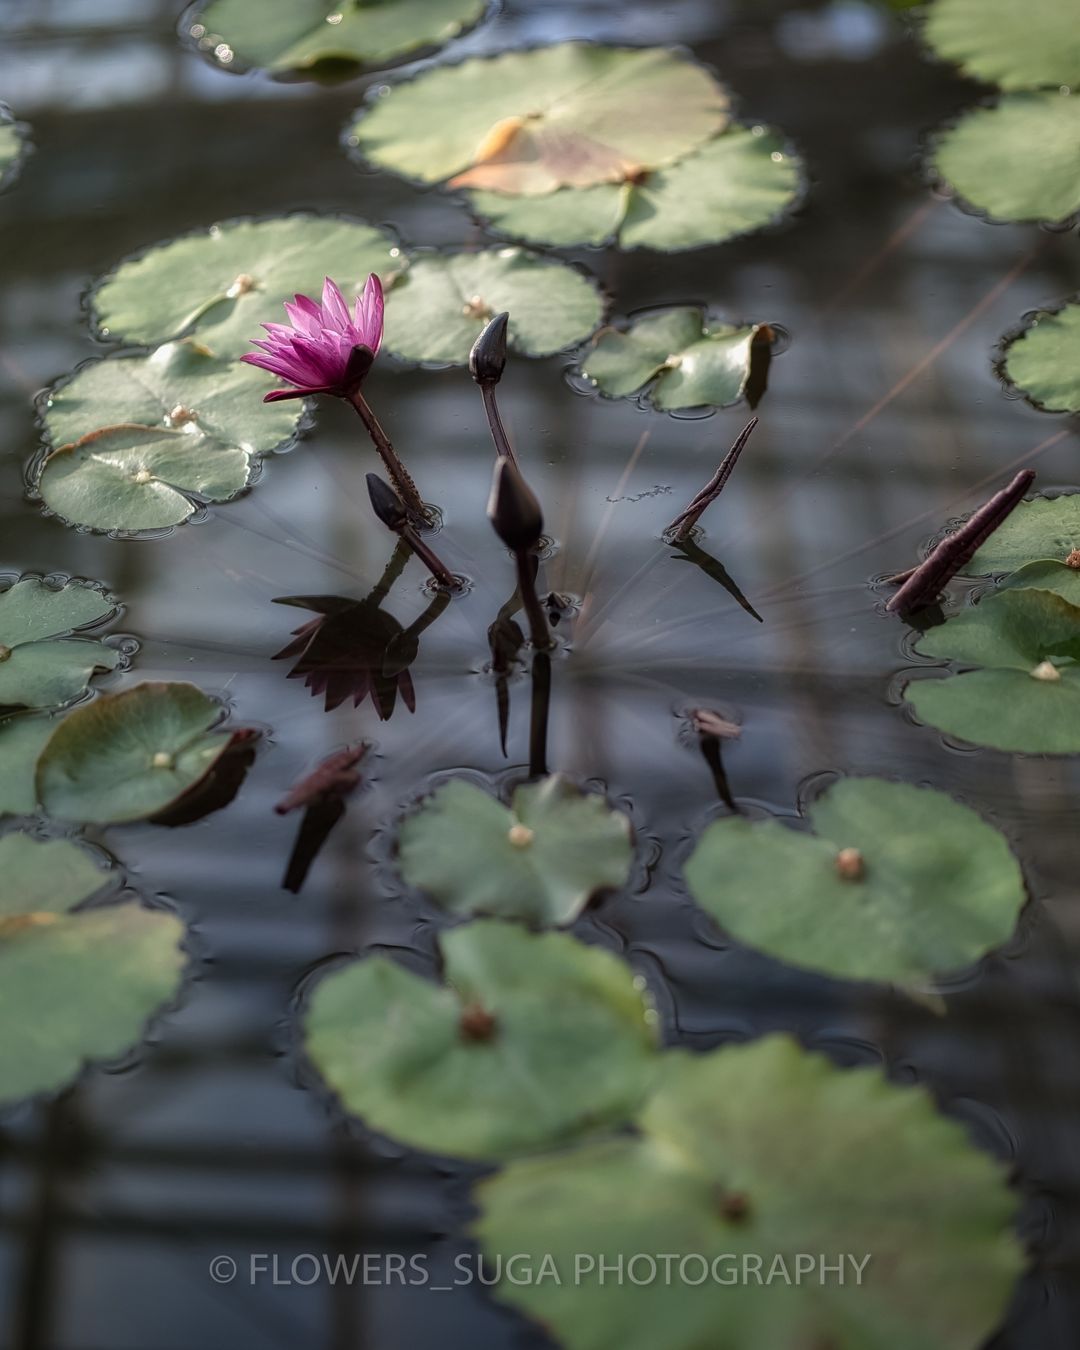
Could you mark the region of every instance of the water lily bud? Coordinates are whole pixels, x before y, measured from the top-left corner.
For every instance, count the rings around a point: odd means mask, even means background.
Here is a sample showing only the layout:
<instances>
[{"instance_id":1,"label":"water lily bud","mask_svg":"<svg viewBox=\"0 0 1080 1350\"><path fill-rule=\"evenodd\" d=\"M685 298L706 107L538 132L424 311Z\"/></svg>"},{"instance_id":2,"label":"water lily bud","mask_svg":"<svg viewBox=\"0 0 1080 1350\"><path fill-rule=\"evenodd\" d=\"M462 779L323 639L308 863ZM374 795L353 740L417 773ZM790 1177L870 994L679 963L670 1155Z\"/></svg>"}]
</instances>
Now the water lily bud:
<instances>
[{"instance_id":1,"label":"water lily bud","mask_svg":"<svg viewBox=\"0 0 1080 1350\"><path fill-rule=\"evenodd\" d=\"M472 377L479 385L496 385L501 378L506 364L508 312L502 312L491 319L476 340L470 352L469 367Z\"/></svg>"},{"instance_id":2,"label":"water lily bud","mask_svg":"<svg viewBox=\"0 0 1080 1350\"><path fill-rule=\"evenodd\" d=\"M522 552L531 548L539 541L543 528L542 512L538 500L526 483L515 463L502 455L496 462L487 513L497 534L512 552Z\"/></svg>"},{"instance_id":3,"label":"water lily bud","mask_svg":"<svg viewBox=\"0 0 1080 1350\"><path fill-rule=\"evenodd\" d=\"M376 473L369 473L365 476L372 506L379 520L390 530L398 532L408 523L408 517L404 505L392 487Z\"/></svg>"}]
</instances>

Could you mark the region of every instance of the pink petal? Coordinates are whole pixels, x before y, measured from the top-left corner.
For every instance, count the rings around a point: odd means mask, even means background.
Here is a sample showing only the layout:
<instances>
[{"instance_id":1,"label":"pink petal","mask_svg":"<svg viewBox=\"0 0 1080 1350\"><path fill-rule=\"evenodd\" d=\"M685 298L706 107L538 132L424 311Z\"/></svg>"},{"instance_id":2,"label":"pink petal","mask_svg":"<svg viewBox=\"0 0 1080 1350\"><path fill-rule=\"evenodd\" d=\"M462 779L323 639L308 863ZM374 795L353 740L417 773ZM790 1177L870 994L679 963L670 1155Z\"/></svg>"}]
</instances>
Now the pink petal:
<instances>
[{"instance_id":1,"label":"pink petal","mask_svg":"<svg viewBox=\"0 0 1080 1350\"><path fill-rule=\"evenodd\" d=\"M349 327L349 312L341 290L334 281L327 277L324 282L323 297L323 311L334 327L340 330Z\"/></svg>"},{"instance_id":2,"label":"pink petal","mask_svg":"<svg viewBox=\"0 0 1080 1350\"><path fill-rule=\"evenodd\" d=\"M362 296L357 298L356 309L356 324L359 330L359 343L368 346L376 355L381 344L384 322L384 298L383 289L379 277L373 273L366 282Z\"/></svg>"}]
</instances>

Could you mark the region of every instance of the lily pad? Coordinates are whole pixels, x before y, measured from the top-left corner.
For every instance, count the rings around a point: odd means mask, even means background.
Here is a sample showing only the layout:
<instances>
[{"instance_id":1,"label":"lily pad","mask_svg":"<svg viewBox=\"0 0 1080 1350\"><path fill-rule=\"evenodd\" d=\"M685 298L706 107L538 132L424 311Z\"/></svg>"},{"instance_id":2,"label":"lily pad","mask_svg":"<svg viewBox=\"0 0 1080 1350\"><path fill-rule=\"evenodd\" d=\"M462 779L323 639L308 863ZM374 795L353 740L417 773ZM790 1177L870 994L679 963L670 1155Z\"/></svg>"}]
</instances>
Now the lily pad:
<instances>
[{"instance_id":1,"label":"lily pad","mask_svg":"<svg viewBox=\"0 0 1080 1350\"><path fill-rule=\"evenodd\" d=\"M640 1118L642 1136L584 1144L570 1151L514 1161L474 1190L481 1213L472 1226L488 1269L502 1269L498 1296L539 1322L565 1350L683 1350L829 1346L831 1350L954 1350L980 1345L1000 1321L1025 1262L1010 1228L1017 1206L1000 1163L974 1148L961 1125L939 1114L924 1089L890 1083L876 1067L843 1070L779 1035L701 1055L672 1052ZM512 1278L519 1271L539 1271L546 1257L560 1278Z\"/></svg>"},{"instance_id":2,"label":"lily pad","mask_svg":"<svg viewBox=\"0 0 1080 1350\"><path fill-rule=\"evenodd\" d=\"M1080 176L1076 167L1080 160L1080 98L1055 91L1006 95L993 107L976 107L940 136L932 159L937 174L966 202L994 220L1064 222L1080 211Z\"/></svg>"},{"instance_id":3,"label":"lily pad","mask_svg":"<svg viewBox=\"0 0 1080 1350\"><path fill-rule=\"evenodd\" d=\"M110 880L85 850L68 840L38 841L20 833L0 837L0 1105L58 1087L76 1075L87 1059L113 1059L136 1040L149 1016L176 992L184 959L180 944L184 928L175 917L131 902L74 910Z\"/></svg>"},{"instance_id":4,"label":"lily pad","mask_svg":"<svg viewBox=\"0 0 1080 1350\"><path fill-rule=\"evenodd\" d=\"M1056 312L1043 312L1037 315L1022 333L1010 341L1007 347L1003 369L1008 378L1035 406L1050 412L1080 412L1080 303L1072 302Z\"/></svg>"},{"instance_id":5,"label":"lily pad","mask_svg":"<svg viewBox=\"0 0 1080 1350\"><path fill-rule=\"evenodd\" d=\"M1035 589L1052 592L1068 601L1071 605L1080 607L1080 558L1076 567L1052 559L1045 559L1026 564L1011 574L1000 584L1003 590Z\"/></svg>"},{"instance_id":6,"label":"lily pad","mask_svg":"<svg viewBox=\"0 0 1080 1350\"><path fill-rule=\"evenodd\" d=\"M1009 939L1026 898L1022 873L1003 836L968 807L938 791L874 778L842 778L810 806L807 814L814 834L793 830L776 820L750 821L736 815L714 822L703 832L684 870L696 901L733 937L787 963L841 978L919 984L938 974L965 967Z\"/></svg>"},{"instance_id":7,"label":"lily pad","mask_svg":"<svg viewBox=\"0 0 1080 1350\"><path fill-rule=\"evenodd\" d=\"M1048 559L1064 560L1073 552L1080 549L1080 494L1063 494L1053 498L1039 496L1023 501L995 531L977 552L965 570L972 576L1013 570L1033 561Z\"/></svg>"},{"instance_id":8,"label":"lily pad","mask_svg":"<svg viewBox=\"0 0 1080 1350\"><path fill-rule=\"evenodd\" d=\"M282 320L282 305L296 294L319 295L326 275L338 282L347 298L360 294L369 274L375 271L387 284L403 266L399 250L388 233L364 222L299 214L257 221L233 220L156 246L121 265L101 282L92 298L93 311L103 336L138 344L155 345L193 332L210 355L233 360L249 349L251 339L260 336L260 324Z\"/></svg>"},{"instance_id":9,"label":"lily pad","mask_svg":"<svg viewBox=\"0 0 1080 1350\"><path fill-rule=\"evenodd\" d=\"M147 356L109 358L89 363L51 391L45 404L44 424L52 445L67 445L91 433L120 424L132 424L167 431L182 431L204 450L213 446L240 450L250 455L272 452L295 436L302 411L299 401L263 404L263 395L275 385L266 372L246 364L222 361L210 356L190 341L165 344Z\"/></svg>"},{"instance_id":10,"label":"lily pad","mask_svg":"<svg viewBox=\"0 0 1080 1350\"><path fill-rule=\"evenodd\" d=\"M707 322L704 312L698 307L682 307L646 314L632 322L626 330L609 329L602 332L581 365L582 374L592 381L606 397L633 395L653 380L648 397L656 408L668 411L704 406L727 406L744 396L757 364L769 362L773 332L766 324L736 326Z\"/></svg>"},{"instance_id":11,"label":"lily pad","mask_svg":"<svg viewBox=\"0 0 1080 1350\"><path fill-rule=\"evenodd\" d=\"M514 349L528 356L545 356L586 340L602 320L604 303L593 282L575 268L514 247L481 252L419 256L386 297L386 346L405 360L467 365L471 346L495 313L510 311L508 338Z\"/></svg>"},{"instance_id":12,"label":"lily pad","mask_svg":"<svg viewBox=\"0 0 1080 1350\"><path fill-rule=\"evenodd\" d=\"M959 65L967 75L1007 90L1023 90L1080 84L1080 26L1072 0L1031 0L1020 6L1013 0L936 0L928 7L924 29L926 41L937 54Z\"/></svg>"},{"instance_id":13,"label":"lily pad","mask_svg":"<svg viewBox=\"0 0 1080 1350\"><path fill-rule=\"evenodd\" d=\"M116 603L100 589L74 580L56 589L37 577L26 577L0 593L0 707L23 707L42 708L65 703L83 693L95 673L116 669L121 653L92 638L75 636L76 631L97 624L116 612Z\"/></svg>"},{"instance_id":14,"label":"lily pad","mask_svg":"<svg viewBox=\"0 0 1080 1350\"><path fill-rule=\"evenodd\" d=\"M625 250L639 247L673 251L721 243L771 224L796 203L801 190L801 166L780 135L760 127L732 127L670 166L621 184L605 184L581 189L565 188L541 197L520 197L492 191L473 191L466 194L471 210L496 230L531 243L563 247L581 244L601 245L612 240Z\"/></svg>"},{"instance_id":15,"label":"lily pad","mask_svg":"<svg viewBox=\"0 0 1080 1350\"><path fill-rule=\"evenodd\" d=\"M510 808L472 783L456 778L439 787L400 827L399 863L405 882L430 894L442 907L457 915L489 914L539 924L571 923L596 891L626 884L632 861L631 828L627 816L610 809L599 795L582 793L561 776L554 776L516 788Z\"/></svg>"},{"instance_id":16,"label":"lily pad","mask_svg":"<svg viewBox=\"0 0 1080 1350\"><path fill-rule=\"evenodd\" d=\"M25 713L0 718L0 818L6 814L29 815L35 811L37 804L35 777L37 760L56 725L55 719L47 715Z\"/></svg>"},{"instance_id":17,"label":"lily pad","mask_svg":"<svg viewBox=\"0 0 1080 1350\"><path fill-rule=\"evenodd\" d=\"M430 1152L473 1158L493 1158L550 1145L603 1126L621 1123L634 1111L647 1090L657 1062L655 1016L628 967L611 954L560 934L534 935L512 924L482 921L453 929L440 937L445 986L436 985L381 954L334 971L316 985L305 1021L306 1051L348 1110L362 1116L373 1129Z\"/></svg>"},{"instance_id":18,"label":"lily pad","mask_svg":"<svg viewBox=\"0 0 1080 1350\"><path fill-rule=\"evenodd\" d=\"M0 106L0 190L9 185L17 175L26 147L22 128L10 118L4 109Z\"/></svg>"},{"instance_id":19,"label":"lily pad","mask_svg":"<svg viewBox=\"0 0 1080 1350\"><path fill-rule=\"evenodd\" d=\"M207 776L233 740L233 731L217 729L225 714L221 705L191 684L149 682L114 695L105 695L75 710L57 726L37 763L37 795L47 814L57 819L103 824L151 818L164 811Z\"/></svg>"},{"instance_id":20,"label":"lily pad","mask_svg":"<svg viewBox=\"0 0 1080 1350\"><path fill-rule=\"evenodd\" d=\"M583 187L606 182L622 182L674 161L719 132L728 120L728 94L701 66L665 48L623 48L569 42L525 50L516 50L428 69L412 80L393 86L362 113L348 139L368 161L426 183L452 180L449 185L540 196L562 186Z\"/></svg>"},{"instance_id":21,"label":"lily pad","mask_svg":"<svg viewBox=\"0 0 1080 1350\"><path fill-rule=\"evenodd\" d=\"M198 510L202 501L226 502L248 486L252 458L240 448L224 448L206 434L157 426L119 425L105 427L50 453L42 463L37 487L45 506L71 524L101 531L135 532L169 527L182 523Z\"/></svg>"},{"instance_id":22,"label":"lily pad","mask_svg":"<svg viewBox=\"0 0 1080 1350\"><path fill-rule=\"evenodd\" d=\"M326 0L211 0L198 11L188 31L201 49L211 53L224 69L266 68L274 73L299 72L314 78L353 73L363 67L380 66L422 48L445 44L484 16L487 0L348 0L333 6Z\"/></svg>"},{"instance_id":23,"label":"lily pad","mask_svg":"<svg viewBox=\"0 0 1080 1350\"><path fill-rule=\"evenodd\" d=\"M1000 591L920 637L917 648L921 654L987 668L941 680L922 679L911 682L903 693L920 720L964 741L1005 751L1054 754L1080 753L1080 667L1073 663L1080 658L1080 608L1052 591L1021 588Z\"/></svg>"}]
</instances>

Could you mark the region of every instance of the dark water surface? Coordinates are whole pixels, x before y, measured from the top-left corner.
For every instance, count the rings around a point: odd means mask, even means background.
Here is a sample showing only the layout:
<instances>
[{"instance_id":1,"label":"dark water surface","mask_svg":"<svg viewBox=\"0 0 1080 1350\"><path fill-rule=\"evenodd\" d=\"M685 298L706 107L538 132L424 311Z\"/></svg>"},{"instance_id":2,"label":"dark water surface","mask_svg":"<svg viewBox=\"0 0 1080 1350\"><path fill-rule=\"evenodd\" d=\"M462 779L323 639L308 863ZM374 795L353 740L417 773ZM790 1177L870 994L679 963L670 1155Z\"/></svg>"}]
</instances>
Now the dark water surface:
<instances>
[{"instance_id":1,"label":"dark water surface","mask_svg":"<svg viewBox=\"0 0 1080 1350\"><path fill-rule=\"evenodd\" d=\"M554 663L550 766L601 785L632 814L639 835L638 887L605 900L576 930L623 953L655 992L667 1042L702 1047L785 1027L845 1063L883 1061L898 1081L921 1080L990 1148L1015 1161L1025 1197L1023 1226L1037 1256L1000 1347L1074 1347L1080 1234L1080 1010L1076 987L1076 762L956 750L899 707L906 628L883 615L868 580L911 563L921 541L1029 462L1045 487L1079 480L1076 427L1006 397L991 368L992 345L1025 311L1073 290L1075 239L1024 227L992 227L933 197L919 177L920 137L980 93L935 64L870 3L799 4L784 0L511 0L501 16L457 46L461 52L571 36L687 43L737 91L742 115L781 126L805 152L813 181L807 205L785 228L721 248L679 255L581 253L615 297L615 314L661 303L705 301L726 316L775 321L792 339L774 366L759 428L702 539L764 618L758 625L718 583L659 543L659 531L706 479L742 424L746 410L682 420L577 394L565 377L570 358L513 363L503 384L503 410L556 542L545 583L578 604ZM141 640L132 678L190 679L230 699L236 719L271 732L236 802L189 829L113 828L107 842L137 887L168 897L192 927L197 966L182 999L124 1066L89 1073L54 1103L29 1106L0 1121L0 1345L18 1350L437 1350L539 1346L544 1339L476 1289L254 1285L245 1278L247 1255L369 1251L429 1257L433 1284L461 1250L470 1170L405 1153L346 1124L309 1081L295 1048L291 1014L307 973L326 958L380 943L431 956L439 920L427 902L402 894L387 855L399 810L448 769L520 775L528 760L528 679L512 682L509 760L501 757L486 630L513 587L512 568L483 517L492 459L478 396L464 371L414 372L380 361L368 393L429 498L446 512L439 550L473 585L424 632L412 672L418 705L381 724L370 705L327 713L273 656L304 616L270 602L298 592L364 596L389 560L393 541L371 518L362 477L375 461L347 408L321 407L316 432L267 464L253 493L164 539L121 542L76 533L42 517L23 495L23 465L36 446L33 393L97 351L80 308L88 283L133 249L224 218L313 207L393 223L408 244L470 244L482 237L453 200L349 165L338 137L364 86L288 86L214 71L175 42L176 6L145 0L6 0L0 15L0 95L33 124L36 152L0 203L0 572L65 572L102 579L127 605L119 626ZM699 703L739 714L744 734L724 755L731 790L747 810L790 813L823 773L874 773L932 785L968 801L1005 831L1021 856L1035 901L1014 944L955 990L947 1020L883 994L804 976L726 944L689 902L679 872L690 838L720 807L706 763L681 734L680 713ZM362 737L375 742L368 780L297 898L279 888L296 823L270 810L289 784L330 750ZM406 625L430 603L420 567L410 563L386 605ZM206 1269L218 1253L241 1262L234 1284L215 1286Z\"/></svg>"}]
</instances>

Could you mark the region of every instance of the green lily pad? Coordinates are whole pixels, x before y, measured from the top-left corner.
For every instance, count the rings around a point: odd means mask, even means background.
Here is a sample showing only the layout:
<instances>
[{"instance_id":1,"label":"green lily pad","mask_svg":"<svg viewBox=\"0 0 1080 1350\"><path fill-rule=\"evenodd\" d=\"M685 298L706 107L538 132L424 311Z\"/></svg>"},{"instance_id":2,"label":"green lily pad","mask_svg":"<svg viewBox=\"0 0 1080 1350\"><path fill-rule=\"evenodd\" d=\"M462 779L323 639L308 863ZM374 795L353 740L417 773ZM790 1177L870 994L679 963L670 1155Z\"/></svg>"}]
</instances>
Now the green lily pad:
<instances>
[{"instance_id":1,"label":"green lily pad","mask_svg":"<svg viewBox=\"0 0 1080 1350\"><path fill-rule=\"evenodd\" d=\"M1080 493L1062 495L1052 498L1038 496L1021 502L1018 506L979 549L965 569L972 576L1011 571L1033 561L1055 559L1063 561L1073 552L1080 549Z\"/></svg>"},{"instance_id":2,"label":"green lily pad","mask_svg":"<svg viewBox=\"0 0 1080 1350\"><path fill-rule=\"evenodd\" d=\"M170 527L184 522L198 510L201 501L223 502L237 496L248 485L252 458L240 448L225 448L201 432L155 426L119 425L106 427L51 452L42 463L37 486L44 505L68 523L101 531L135 532Z\"/></svg>"},{"instance_id":3,"label":"green lily pad","mask_svg":"<svg viewBox=\"0 0 1080 1350\"><path fill-rule=\"evenodd\" d=\"M318 297L326 275L335 279L348 299L361 292L369 274L375 272L388 283L403 266L399 250L387 233L365 222L299 214L257 221L235 220L157 246L122 264L101 282L93 297L93 311L103 337L152 346L193 332L209 354L226 360L240 357L261 334L261 323L284 321L283 304L297 293Z\"/></svg>"},{"instance_id":4,"label":"green lily pad","mask_svg":"<svg viewBox=\"0 0 1080 1350\"><path fill-rule=\"evenodd\" d=\"M513 246L470 253L419 256L388 294L386 304L386 346L400 357L413 361L467 364L471 347L495 312L510 311L508 334L513 349L530 356L545 356L586 340L603 318L604 303L593 282L576 269Z\"/></svg>"},{"instance_id":5,"label":"green lily pad","mask_svg":"<svg viewBox=\"0 0 1080 1350\"><path fill-rule=\"evenodd\" d=\"M1025 565L1007 577L1000 585L1003 590L1033 589L1053 592L1075 606L1080 607L1080 567L1073 567L1053 559L1043 559Z\"/></svg>"},{"instance_id":6,"label":"green lily pad","mask_svg":"<svg viewBox=\"0 0 1080 1350\"><path fill-rule=\"evenodd\" d=\"M1072 302L1056 312L1042 312L1007 346L1003 369L1009 380L1037 407L1050 412L1080 412L1080 303Z\"/></svg>"},{"instance_id":7,"label":"green lily pad","mask_svg":"<svg viewBox=\"0 0 1080 1350\"><path fill-rule=\"evenodd\" d=\"M145 819L160 814L206 777L234 738L232 731L217 729L223 718L223 706L191 684L150 682L99 699L76 709L58 725L37 762L37 795L47 814L57 819L102 824Z\"/></svg>"},{"instance_id":8,"label":"green lily pad","mask_svg":"<svg viewBox=\"0 0 1080 1350\"><path fill-rule=\"evenodd\" d=\"M647 314L632 322L626 330L608 329L599 334L581 366L582 373L607 397L630 396L654 380L647 396L656 408L668 411L704 406L727 406L739 400L746 391L756 362L770 355L773 331L765 324L737 326L707 323L705 313L697 307L682 307Z\"/></svg>"},{"instance_id":9,"label":"green lily pad","mask_svg":"<svg viewBox=\"0 0 1080 1350\"><path fill-rule=\"evenodd\" d=\"M993 107L976 107L940 136L932 161L937 174L966 202L996 221L1063 222L1080 210L1080 176L1076 167L1080 159L1080 99L1057 91L1006 95Z\"/></svg>"},{"instance_id":10,"label":"green lily pad","mask_svg":"<svg viewBox=\"0 0 1080 1350\"><path fill-rule=\"evenodd\" d=\"M116 603L100 589L74 580L57 589L38 578L26 577L0 593L0 707L26 707L41 708L63 704L83 693L96 672L116 669L121 653L92 638L75 636L76 631L97 624L116 613Z\"/></svg>"},{"instance_id":11,"label":"green lily pad","mask_svg":"<svg viewBox=\"0 0 1080 1350\"><path fill-rule=\"evenodd\" d=\"M939 1114L924 1089L891 1084L876 1067L843 1070L779 1035L697 1056L672 1052L640 1118L642 1137L608 1139L559 1153L515 1161L474 1189L481 1216L472 1225L488 1270L502 1269L499 1297L541 1323L564 1350L741 1350L828 1345L831 1350L959 1350L980 1345L1002 1318L1025 1261L1010 1228L1017 1206L1000 1163L974 1148L961 1125ZM546 1257L560 1278L535 1278Z\"/></svg>"},{"instance_id":12,"label":"green lily pad","mask_svg":"<svg viewBox=\"0 0 1080 1350\"><path fill-rule=\"evenodd\" d=\"M8 814L27 815L34 813L37 805L35 778L37 761L56 724L55 718L46 715L19 714L0 718L0 817Z\"/></svg>"},{"instance_id":13,"label":"green lily pad","mask_svg":"<svg viewBox=\"0 0 1080 1350\"><path fill-rule=\"evenodd\" d=\"M372 956L328 974L316 987L304 1022L307 1053L350 1112L361 1115L371 1128L423 1150L460 1157L493 1158L550 1145L588 1131L625 1121L645 1095L657 1062L655 1015L629 968L609 953L560 934L533 935L513 924L483 921L451 929L440 937L445 987L423 978L384 956Z\"/></svg>"},{"instance_id":14,"label":"green lily pad","mask_svg":"<svg viewBox=\"0 0 1080 1350\"><path fill-rule=\"evenodd\" d=\"M621 887L628 879L632 859L631 828L627 816L612 810L596 794L583 794L558 774L517 788L509 808L481 788L457 778L439 787L400 827L399 863L405 882L430 894L443 907L457 915L490 914L537 924L569 924L599 889Z\"/></svg>"},{"instance_id":15,"label":"green lily pad","mask_svg":"<svg viewBox=\"0 0 1080 1350\"><path fill-rule=\"evenodd\" d=\"M474 213L498 231L527 242L562 247L586 244L598 246L613 240L624 249L643 247L670 252L721 243L771 224L796 203L801 190L801 165L779 135L759 126L754 128L732 127L677 162L634 181L576 189L568 187L541 197L519 197L491 191L470 191L466 197Z\"/></svg>"},{"instance_id":16,"label":"green lily pad","mask_svg":"<svg viewBox=\"0 0 1080 1350\"><path fill-rule=\"evenodd\" d=\"M1080 668L1064 667L1057 681L1040 680L1019 669L981 669L944 679L923 679L910 682L903 694L920 721L967 743L1014 753L1063 755L1080 753Z\"/></svg>"},{"instance_id":17,"label":"green lily pad","mask_svg":"<svg viewBox=\"0 0 1080 1350\"><path fill-rule=\"evenodd\" d=\"M967 75L1007 90L1023 90L1080 84L1080 27L1072 0L1031 0L1020 6L1013 0L935 0L928 8L924 29L926 41L937 54L959 65Z\"/></svg>"},{"instance_id":18,"label":"green lily pad","mask_svg":"<svg viewBox=\"0 0 1080 1350\"><path fill-rule=\"evenodd\" d=\"M1080 659L1080 608L1053 591L1021 587L997 592L919 638L916 649L927 656L985 667L943 680L920 679L909 683L903 694L921 721L964 741L1005 751L1054 754L1080 753L1080 667L1072 663Z\"/></svg>"},{"instance_id":19,"label":"green lily pad","mask_svg":"<svg viewBox=\"0 0 1080 1350\"><path fill-rule=\"evenodd\" d=\"M263 67L275 73L300 72L317 79L329 74L351 74L363 67L380 66L425 47L442 46L484 16L486 0L357 0L343 0L335 6L324 0L211 0L198 11L188 31L201 49L211 53L225 69Z\"/></svg>"},{"instance_id":20,"label":"green lily pad","mask_svg":"<svg viewBox=\"0 0 1080 1350\"><path fill-rule=\"evenodd\" d=\"M815 833L796 831L776 820L750 821L736 815L713 822L702 835L684 869L690 890L697 902L734 938L789 964L841 978L919 984L938 974L965 967L1009 939L1026 898L1022 873L1003 836L969 808L940 792L875 778L840 779L806 813Z\"/></svg>"},{"instance_id":21,"label":"green lily pad","mask_svg":"<svg viewBox=\"0 0 1080 1350\"><path fill-rule=\"evenodd\" d=\"M184 959L180 944L184 928L175 917L131 902L71 911L100 890L109 878L81 847L67 840L39 841L18 833L0 837L0 1105L60 1086L76 1075L88 1059L112 1059L137 1040L149 1016L176 992Z\"/></svg>"},{"instance_id":22,"label":"green lily pad","mask_svg":"<svg viewBox=\"0 0 1080 1350\"><path fill-rule=\"evenodd\" d=\"M674 161L719 132L727 122L728 94L701 66L665 48L617 48L573 41L525 50L516 50L425 70L413 79L394 86L363 111L348 139L368 161L422 182L540 196L562 186L584 187L605 182L622 182Z\"/></svg>"},{"instance_id":23,"label":"green lily pad","mask_svg":"<svg viewBox=\"0 0 1080 1350\"><path fill-rule=\"evenodd\" d=\"M296 434L302 411L300 401L263 404L263 396L275 385L268 373L247 364L217 360L189 341L165 344L147 356L109 358L89 363L49 393L43 420L52 445L67 445L103 428L125 424L186 433L207 450L213 446L240 450L250 455L268 453L289 442Z\"/></svg>"},{"instance_id":24,"label":"green lily pad","mask_svg":"<svg viewBox=\"0 0 1080 1350\"><path fill-rule=\"evenodd\" d=\"M0 190L9 185L17 175L26 149L22 128L9 118L7 112L0 107Z\"/></svg>"}]
</instances>

